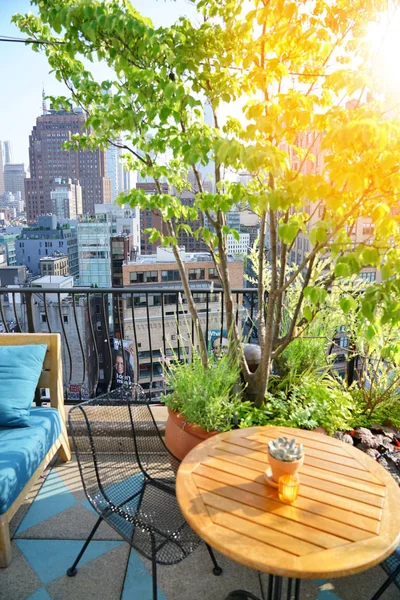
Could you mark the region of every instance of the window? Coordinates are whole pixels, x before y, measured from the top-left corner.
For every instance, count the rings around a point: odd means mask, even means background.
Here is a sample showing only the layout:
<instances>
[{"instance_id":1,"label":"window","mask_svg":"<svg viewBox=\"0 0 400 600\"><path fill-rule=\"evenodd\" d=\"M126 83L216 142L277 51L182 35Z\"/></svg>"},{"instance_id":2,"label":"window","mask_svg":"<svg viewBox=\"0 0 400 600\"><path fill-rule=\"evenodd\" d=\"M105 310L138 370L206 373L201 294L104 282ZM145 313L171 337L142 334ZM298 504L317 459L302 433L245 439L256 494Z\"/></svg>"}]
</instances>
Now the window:
<instances>
[{"instance_id":1,"label":"window","mask_svg":"<svg viewBox=\"0 0 400 600\"><path fill-rule=\"evenodd\" d=\"M339 342L339 346L343 348L347 348L349 344L349 340L348 337L340 337Z\"/></svg>"},{"instance_id":2,"label":"window","mask_svg":"<svg viewBox=\"0 0 400 600\"><path fill-rule=\"evenodd\" d=\"M374 224L363 224L363 229L362 231L363 235L372 235L374 231Z\"/></svg>"},{"instance_id":3,"label":"window","mask_svg":"<svg viewBox=\"0 0 400 600\"><path fill-rule=\"evenodd\" d=\"M45 313L41 313L41 321L42 323L46 323L47 322L46 315Z\"/></svg>"},{"instance_id":4,"label":"window","mask_svg":"<svg viewBox=\"0 0 400 600\"><path fill-rule=\"evenodd\" d=\"M181 280L180 275L178 270L167 270L165 271L161 271L161 280L162 282L175 281L179 281Z\"/></svg>"},{"instance_id":5,"label":"window","mask_svg":"<svg viewBox=\"0 0 400 600\"><path fill-rule=\"evenodd\" d=\"M158 271L148 271L144 272L130 272L130 282L133 283L140 283L157 282L158 280Z\"/></svg>"},{"instance_id":6,"label":"window","mask_svg":"<svg viewBox=\"0 0 400 600\"><path fill-rule=\"evenodd\" d=\"M208 271L208 278L211 279L219 279L218 275L217 270L216 268L209 268Z\"/></svg>"},{"instance_id":7,"label":"window","mask_svg":"<svg viewBox=\"0 0 400 600\"><path fill-rule=\"evenodd\" d=\"M68 324L69 320L68 319L68 315L63 315L63 320L64 324Z\"/></svg>"},{"instance_id":8,"label":"window","mask_svg":"<svg viewBox=\"0 0 400 600\"><path fill-rule=\"evenodd\" d=\"M365 281L369 283L371 283L375 281L376 279L376 273L375 271L371 271L369 272L362 272L360 273L360 277Z\"/></svg>"},{"instance_id":9,"label":"window","mask_svg":"<svg viewBox=\"0 0 400 600\"><path fill-rule=\"evenodd\" d=\"M205 278L205 269L201 269L199 268L197 269L189 269L189 280L204 280Z\"/></svg>"},{"instance_id":10,"label":"window","mask_svg":"<svg viewBox=\"0 0 400 600\"><path fill-rule=\"evenodd\" d=\"M97 321L96 324L96 329L99 333L102 329L102 326L101 321Z\"/></svg>"}]
</instances>

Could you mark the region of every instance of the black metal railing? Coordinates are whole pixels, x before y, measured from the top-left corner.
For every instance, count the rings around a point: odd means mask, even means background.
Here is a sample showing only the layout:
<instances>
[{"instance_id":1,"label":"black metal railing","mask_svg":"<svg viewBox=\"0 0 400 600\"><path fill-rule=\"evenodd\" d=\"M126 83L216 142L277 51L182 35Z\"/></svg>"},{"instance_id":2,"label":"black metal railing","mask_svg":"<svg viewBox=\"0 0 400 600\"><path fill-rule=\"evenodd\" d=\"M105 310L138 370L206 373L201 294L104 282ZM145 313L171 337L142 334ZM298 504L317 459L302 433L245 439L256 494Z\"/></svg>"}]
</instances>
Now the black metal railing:
<instances>
[{"instance_id":1,"label":"black metal railing","mask_svg":"<svg viewBox=\"0 0 400 600\"><path fill-rule=\"evenodd\" d=\"M105 392L131 380L140 383L147 391L151 399L157 400L163 388L163 361L189 360L197 344L194 324L189 313L185 296L181 287L136 286L128 288L54 288L49 287L9 288L0 288L0 332L60 332L62 339L63 366L66 402L72 403ZM211 350L216 348L226 334L226 319L223 290L216 288L198 287L193 290L200 318L200 325ZM245 339L257 344L256 310L257 302L257 289L233 289L236 321Z\"/></svg>"},{"instance_id":2,"label":"black metal railing","mask_svg":"<svg viewBox=\"0 0 400 600\"><path fill-rule=\"evenodd\" d=\"M194 324L189 313L185 296L181 287L159 287L146 285L127 288L43 288L39 287L19 288L0 288L0 332L60 332L62 339L62 350L65 396L66 403L74 403L103 393L130 381L140 383L147 392L151 400L157 401L164 387L163 370L165 362L176 360L190 360L197 343ZM194 289L201 327L211 352L216 350L226 335L226 316L223 291L219 288L199 288ZM257 290L253 288L233 289L235 319L244 340L253 343L258 343L257 318Z\"/></svg>"}]
</instances>

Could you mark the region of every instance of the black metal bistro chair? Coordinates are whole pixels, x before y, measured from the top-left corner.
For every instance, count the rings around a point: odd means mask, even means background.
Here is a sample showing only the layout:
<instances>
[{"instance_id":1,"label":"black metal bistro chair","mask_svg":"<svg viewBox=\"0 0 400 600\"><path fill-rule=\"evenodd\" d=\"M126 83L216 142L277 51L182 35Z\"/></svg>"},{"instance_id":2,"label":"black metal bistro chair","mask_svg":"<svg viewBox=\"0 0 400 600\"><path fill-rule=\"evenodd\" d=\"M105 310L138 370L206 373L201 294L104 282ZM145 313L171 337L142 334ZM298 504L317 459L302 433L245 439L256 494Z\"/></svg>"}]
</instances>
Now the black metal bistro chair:
<instances>
[{"instance_id":1,"label":"black metal bistro chair","mask_svg":"<svg viewBox=\"0 0 400 600\"><path fill-rule=\"evenodd\" d=\"M102 396L73 407L69 414L69 424L84 489L88 500L99 516L97 521L73 564L67 571L67 576L76 576L78 563L103 519L112 527L138 552L152 561L153 600L157 600L157 564L170 565L178 563L192 553L202 541L190 528L181 514L175 495L175 475L180 462L167 449L161 436L149 405L140 386L134 385L120 388ZM218 565L211 548L206 545L212 561L214 575L220 575L223 571Z\"/></svg>"}]
</instances>

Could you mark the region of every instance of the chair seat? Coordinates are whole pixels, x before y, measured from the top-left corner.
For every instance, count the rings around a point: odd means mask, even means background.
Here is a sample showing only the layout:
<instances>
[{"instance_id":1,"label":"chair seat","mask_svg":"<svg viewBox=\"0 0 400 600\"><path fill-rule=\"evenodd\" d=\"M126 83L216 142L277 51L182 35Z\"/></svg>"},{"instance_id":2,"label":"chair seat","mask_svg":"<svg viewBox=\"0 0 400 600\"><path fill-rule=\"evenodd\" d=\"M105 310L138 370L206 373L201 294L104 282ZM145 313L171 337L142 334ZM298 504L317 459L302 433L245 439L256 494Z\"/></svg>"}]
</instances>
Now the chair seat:
<instances>
[{"instance_id":1,"label":"chair seat","mask_svg":"<svg viewBox=\"0 0 400 600\"><path fill-rule=\"evenodd\" d=\"M15 428L0 427L0 515L4 514L13 503L28 482L35 471L58 438L61 433L61 424L58 409L43 407L33 407L30 412L28 426Z\"/></svg>"},{"instance_id":2,"label":"chair seat","mask_svg":"<svg viewBox=\"0 0 400 600\"><path fill-rule=\"evenodd\" d=\"M387 558L386 560L381 563L381 566L385 572L390 576L400 564L400 546L398 546L394 553ZM400 573L394 581L395 585L400 589Z\"/></svg>"},{"instance_id":3,"label":"chair seat","mask_svg":"<svg viewBox=\"0 0 400 600\"><path fill-rule=\"evenodd\" d=\"M115 486L103 489L105 496L112 501L108 503L101 492L89 499L98 513L129 543L140 553L151 560L152 554L151 537L147 529L135 526L134 522L141 522L151 529L155 539L157 563L166 565L178 563L191 553L202 541L188 525L181 513L174 493L167 491L169 485L173 489L171 480L157 481L146 479L141 475L136 475L125 482L118 484L119 490L123 486L132 492L133 497L125 496L127 500L123 501ZM120 502L112 502L118 496ZM141 477L140 490L137 486ZM118 506L118 513L114 510ZM161 482L164 488L160 487Z\"/></svg>"}]
</instances>

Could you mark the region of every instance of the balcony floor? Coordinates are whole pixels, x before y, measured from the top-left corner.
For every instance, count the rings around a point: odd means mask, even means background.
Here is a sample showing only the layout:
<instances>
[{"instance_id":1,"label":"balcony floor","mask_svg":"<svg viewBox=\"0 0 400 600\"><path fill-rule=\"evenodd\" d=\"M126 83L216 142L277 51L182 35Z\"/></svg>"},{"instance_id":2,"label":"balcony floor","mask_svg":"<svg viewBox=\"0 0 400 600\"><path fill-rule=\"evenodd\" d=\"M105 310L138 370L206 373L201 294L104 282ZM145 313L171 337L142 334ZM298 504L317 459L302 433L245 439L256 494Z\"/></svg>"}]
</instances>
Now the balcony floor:
<instances>
[{"instance_id":1,"label":"balcony floor","mask_svg":"<svg viewBox=\"0 0 400 600\"><path fill-rule=\"evenodd\" d=\"M76 578L69 578L64 574L73 561L96 520L96 515L85 499L76 462L72 460L69 464L59 463L47 471L13 521L13 559L9 569L0 569L0 600L151 600L151 574L149 564L123 542L109 526L103 523L96 533L83 558ZM260 586L257 573L218 555L218 559L224 570L222 577L216 577L211 573L210 562L206 549L203 544L187 559L178 565L158 568L159 600L224 600L229 592L236 588L247 589L261 598ZM302 600L368 600L385 579L383 571L378 567L359 575L334 581L306 581L302 583ZM383 596L381 600L399 600L399 591L393 584ZM262 575L262 582L266 594L268 575Z\"/></svg>"}]
</instances>

